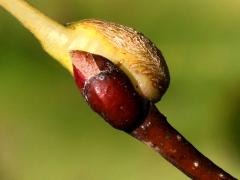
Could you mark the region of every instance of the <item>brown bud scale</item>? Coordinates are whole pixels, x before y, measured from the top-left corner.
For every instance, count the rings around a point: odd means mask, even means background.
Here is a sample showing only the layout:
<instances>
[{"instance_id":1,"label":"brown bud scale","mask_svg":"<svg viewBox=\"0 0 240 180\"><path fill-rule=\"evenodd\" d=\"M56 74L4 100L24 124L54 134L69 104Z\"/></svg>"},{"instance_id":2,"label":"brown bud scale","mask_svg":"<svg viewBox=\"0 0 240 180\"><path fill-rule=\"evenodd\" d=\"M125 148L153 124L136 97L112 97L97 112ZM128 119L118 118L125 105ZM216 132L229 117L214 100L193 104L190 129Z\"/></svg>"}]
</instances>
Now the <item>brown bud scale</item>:
<instances>
[{"instance_id":1,"label":"brown bud scale","mask_svg":"<svg viewBox=\"0 0 240 180\"><path fill-rule=\"evenodd\" d=\"M128 77L119 69L112 63L105 58L100 56L91 54L85 52L77 51L72 52L73 63L73 67L75 80L78 86L86 100L93 110L99 114L110 124L114 127L118 129L126 131L130 131L136 128L144 119L148 110L149 102L137 93Z\"/></svg>"}]
</instances>

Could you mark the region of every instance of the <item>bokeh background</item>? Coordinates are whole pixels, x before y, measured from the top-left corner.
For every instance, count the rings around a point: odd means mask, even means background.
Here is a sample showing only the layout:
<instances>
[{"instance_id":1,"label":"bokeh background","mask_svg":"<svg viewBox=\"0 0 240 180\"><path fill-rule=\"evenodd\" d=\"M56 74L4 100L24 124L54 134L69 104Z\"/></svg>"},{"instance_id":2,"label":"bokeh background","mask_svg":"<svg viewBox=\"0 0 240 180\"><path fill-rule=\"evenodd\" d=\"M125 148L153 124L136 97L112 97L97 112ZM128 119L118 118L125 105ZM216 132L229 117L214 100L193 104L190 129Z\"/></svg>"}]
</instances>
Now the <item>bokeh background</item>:
<instances>
[{"instance_id":1,"label":"bokeh background","mask_svg":"<svg viewBox=\"0 0 240 180\"><path fill-rule=\"evenodd\" d=\"M125 134L112 128L97 115L90 110L78 91L70 74L45 53L33 36L10 15L0 8L0 154L0 180L125 180L189 179L182 173L145 145ZM51 17L62 23L74 21L86 18L98 18L116 22L133 27L147 35L162 51L167 61L171 75L171 84L167 93L157 106L168 118L169 122L207 156L227 171L239 178L240 174L240 48L240 1L232 0L208 0L196 1L188 0L184 1L174 0L86 0L70 0L66 1L54 0L28 0L35 6Z\"/></svg>"}]
</instances>

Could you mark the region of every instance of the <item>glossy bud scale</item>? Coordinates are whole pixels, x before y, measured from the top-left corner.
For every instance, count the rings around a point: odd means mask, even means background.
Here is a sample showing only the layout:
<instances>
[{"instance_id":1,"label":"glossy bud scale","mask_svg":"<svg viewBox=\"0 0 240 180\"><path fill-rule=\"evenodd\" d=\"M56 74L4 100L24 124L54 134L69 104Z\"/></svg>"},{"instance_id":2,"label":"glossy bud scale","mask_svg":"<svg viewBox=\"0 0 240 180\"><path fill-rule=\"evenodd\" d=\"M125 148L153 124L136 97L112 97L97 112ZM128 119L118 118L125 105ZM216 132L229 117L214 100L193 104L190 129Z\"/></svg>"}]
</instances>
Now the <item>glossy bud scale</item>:
<instances>
[{"instance_id":1,"label":"glossy bud scale","mask_svg":"<svg viewBox=\"0 0 240 180\"><path fill-rule=\"evenodd\" d=\"M73 61L73 67L74 75L76 83L81 91L86 100L93 110L99 114L110 124L114 127L118 129L126 131L130 131L139 125L145 117L148 110L149 102L138 94L134 88L131 82L125 74L116 66L104 57L80 51L74 51L71 53Z\"/></svg>"}]
</instances>

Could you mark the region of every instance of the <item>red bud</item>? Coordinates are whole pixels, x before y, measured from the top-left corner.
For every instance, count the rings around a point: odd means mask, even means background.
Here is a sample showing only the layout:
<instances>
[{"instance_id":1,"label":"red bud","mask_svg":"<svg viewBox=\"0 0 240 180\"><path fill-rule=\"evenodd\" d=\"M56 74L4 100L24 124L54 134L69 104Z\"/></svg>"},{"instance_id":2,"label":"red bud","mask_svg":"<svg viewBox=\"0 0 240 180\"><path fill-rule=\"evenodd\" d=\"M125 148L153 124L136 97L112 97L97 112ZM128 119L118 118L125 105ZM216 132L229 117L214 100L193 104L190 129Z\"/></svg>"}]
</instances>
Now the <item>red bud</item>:
<instances>
[{"instance_id":1,"label":"red bud","mask_svg":"<svg viewBox=\"0 0 240 180\"><path fill-rule=\"evenodd\" d=\"M80 51L73 51L72 54L74 74L75 80L82 93L86 100L93 110L99 114L110 124L114 127L125 131L129 131L133 129L142 122L145 117L147 110L149 104L147 100L140 96L135 90L128 77L116 66L111 62L104 57Z\"/></svg>"}]
</instances>

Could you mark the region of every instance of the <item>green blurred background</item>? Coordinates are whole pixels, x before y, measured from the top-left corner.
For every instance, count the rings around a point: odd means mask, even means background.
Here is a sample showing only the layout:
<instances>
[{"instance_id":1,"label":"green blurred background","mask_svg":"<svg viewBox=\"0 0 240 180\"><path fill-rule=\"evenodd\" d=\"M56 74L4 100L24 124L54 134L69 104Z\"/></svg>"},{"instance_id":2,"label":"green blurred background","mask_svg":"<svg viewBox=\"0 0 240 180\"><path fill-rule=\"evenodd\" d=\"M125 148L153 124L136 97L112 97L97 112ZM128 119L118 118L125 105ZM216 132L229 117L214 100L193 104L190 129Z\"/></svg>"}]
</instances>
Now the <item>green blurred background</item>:
<instances>
[{"instance_id":1,"label":"green blurred background","mask_svg":"<svg viewBox=\"0 0 240 180\"><path fill-rule=\"evenodd\" d=\"M0 125L0 180L125 180L188 179L182 173L146 146L127 135L110 127L97 115L90 110L79 93L70 74L43 51L38 43L29 32L22 27L11 15L0 9ZM35 6L51 17L62 23L74 21L86 18L99 18L131 26L142 32L157 44L162 51L167 61L171 75L171 84L167 93L158 105L159 109L168 117L169 122L207 156L227 171L240 178L240 38L240 1L232 0L206 0L198 1L188 0L184 1L176 0L86 0L70 0L66 1L56 0L28 0Z\"/></svg>"}]
</instances>

